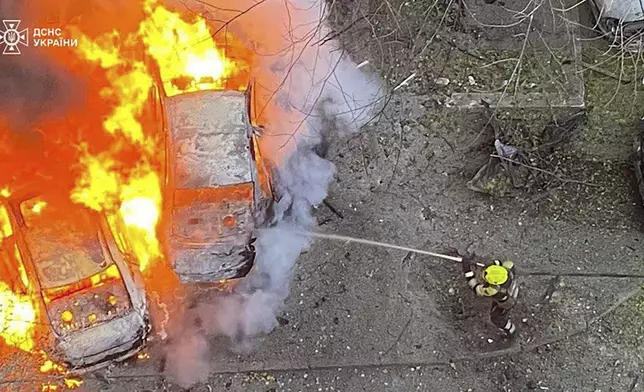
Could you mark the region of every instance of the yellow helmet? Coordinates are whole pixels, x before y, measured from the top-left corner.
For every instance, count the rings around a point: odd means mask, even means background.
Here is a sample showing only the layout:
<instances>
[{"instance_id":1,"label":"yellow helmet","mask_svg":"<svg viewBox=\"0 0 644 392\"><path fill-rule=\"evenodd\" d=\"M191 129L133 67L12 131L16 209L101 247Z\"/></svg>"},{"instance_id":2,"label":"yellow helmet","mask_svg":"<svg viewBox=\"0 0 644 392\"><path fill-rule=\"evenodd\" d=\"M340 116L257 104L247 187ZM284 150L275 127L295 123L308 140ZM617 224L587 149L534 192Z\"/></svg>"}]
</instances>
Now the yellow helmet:
<instances>
[{"instance_id":1,"label":"yellow helmet","mask_svg":"<svg viewBox=\"0 0 644 392\"><path fill-rule=\"evenodd\" d=\"M506 282L508 278L508 273L507 269L501 266L497 265L490 265L483 270L482 273L483 278L489 283L495 285L500 285Z\"/></svg>"}]
</instances>

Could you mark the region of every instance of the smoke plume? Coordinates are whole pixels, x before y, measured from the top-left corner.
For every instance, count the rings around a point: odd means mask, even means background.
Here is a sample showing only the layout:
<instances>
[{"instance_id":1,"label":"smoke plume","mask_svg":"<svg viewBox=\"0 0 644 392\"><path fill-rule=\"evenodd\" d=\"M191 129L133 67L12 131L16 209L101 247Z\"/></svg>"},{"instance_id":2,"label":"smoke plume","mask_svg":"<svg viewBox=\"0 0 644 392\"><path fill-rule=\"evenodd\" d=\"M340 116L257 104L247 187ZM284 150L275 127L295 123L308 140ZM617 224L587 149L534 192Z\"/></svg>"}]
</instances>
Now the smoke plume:
<instances>
[{"instance_id":1,"label":"smoke plume","mask_svg":"<svg viewBox=\"0 0 644 392\"><path fill-rule=\"evenodd\" d=\"M255 340L278 326L276 317L289 293L292 272L298 256L308 246L310 238L300 232L311 230L315 225L312 208L324 200L335 169L333 164L316 153L330 137L355 132L372 119L381 96L380 83L362 72L334 40L328 40L331 29L324 23L326 2L318 0L263 1L241 0L235 1L235 11L231 11L230 1L210 0L202 12L216 29L232 33L254 49L255 55L251 69L257 83L261 122L267 130L261 142L264 155L275 165L275 186L279 200L276 204L277 224L260 232L256 244L256 265L247 278L241 281L232 294L215 297L197 304L184 319L189 321L173 332L167 350L166 373L180 385L187 387L207 377L209 349L206 342L217 336L228 337L236 350L250 348Z\"/></svg>"},{"instance_id":2,"label":"smoke plume","mask_svg":"<svg viewBox=\"0 0 644 392\"><path fill-rule=\"evenodd\" d=\"M44 117L61 116L73 97L72 92L76 91L78 84L63 68L48 59L34 48L20 45L21 55L0 55L0 103L1 113L9 128L23 135L35 136L34 127ZM29 18L23 18L26 12L22 7L25 3L15 0L0 1L0 14L3 20L21 19L20 29L34 27L29 25ZM3 31L6 26L1 26Z\"/></svg>"}]
</instances>

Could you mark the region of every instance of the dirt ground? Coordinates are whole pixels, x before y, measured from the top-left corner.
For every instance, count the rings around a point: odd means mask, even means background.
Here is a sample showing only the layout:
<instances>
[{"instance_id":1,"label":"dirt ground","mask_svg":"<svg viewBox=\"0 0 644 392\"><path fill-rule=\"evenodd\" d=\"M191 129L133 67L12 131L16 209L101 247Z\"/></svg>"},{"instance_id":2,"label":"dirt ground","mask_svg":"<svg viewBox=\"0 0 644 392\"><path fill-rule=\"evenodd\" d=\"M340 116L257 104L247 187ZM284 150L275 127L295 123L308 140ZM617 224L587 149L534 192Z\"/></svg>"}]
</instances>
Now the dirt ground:
<instances>
[{"instance_id":1,"label":"dirt ground","mask_svg":"<svg viewBox=\"0 0 644 392\"><path fill-rule=\"evenodd\" d=\"M641 102L636 62L601 52L605 43L574 23L564 24L546 4L524 19L507 10L534 7L536 2L522 1L488 4L481 0L441 1L427 0L391 1L343 0L332 3L332 22L356 63L369 60L369 70L379 74L391 90L415 72L417 76L391 94L380 121L358 135L334 141L329 154L338 171L327 200L338 213L322 205L316 210L321 231L440 251L452 248L516 260L522 288L521 302L512 315L521 332L514 341L505 340L486 322L489 303L476 301L462 279L459 265L406 252L318 239L300 259L280 327L268 336L251 355L234 355L219 349L213 359L213 375L191 391L579 391L644 391L644 294L639 290L644 279L642 209L629 160ZM491 107L501 119L523 119L531 129L541 129L548 120L580 109L576 98L584 97L587 117L577 138L559 149L538 186L499 198L471 191L465 186L493 151L493 136L486 125L490 117L480 104L481 92L507 95L510 104ZM86 391L177 391L182 390L161 377L156 358L123 365L85 380ZM567 15L573 23L587 17L582 6ZM9 379L0 390L14 390ZM440 77L450 79L447 85L438 82Z\"/></svg>"}]
</instances>

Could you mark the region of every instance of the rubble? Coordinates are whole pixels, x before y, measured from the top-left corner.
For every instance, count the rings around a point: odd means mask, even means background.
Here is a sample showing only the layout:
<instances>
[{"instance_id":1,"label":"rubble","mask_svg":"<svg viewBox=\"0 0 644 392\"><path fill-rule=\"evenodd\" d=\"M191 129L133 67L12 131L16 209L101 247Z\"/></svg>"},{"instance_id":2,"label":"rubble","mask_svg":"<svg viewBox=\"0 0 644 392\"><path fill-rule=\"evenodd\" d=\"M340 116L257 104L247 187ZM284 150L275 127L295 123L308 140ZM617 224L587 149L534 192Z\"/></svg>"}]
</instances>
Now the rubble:
<instances>
[{"instance_id":1,"label":"rubble","mask_svg":"<svg viewBox=\"0 0 644 392\"><path fill-rule=\"evenodd\" d=\"M488 162L479 169L472 179L467 182L467 186L470 190L495 196L509 196L538 187L543 188L553 181L562 180L559 175L549 171L548 167L540 167L548 164L553 161L553 155L556 150L563 147L573 139L581 123L583 113L578 113L565 119L553 121L541 130L528 129L522 121L502 123L494 117L489 117L489 127L494 136L494 153L490 154Z\"/></svg>"}]
</instances>

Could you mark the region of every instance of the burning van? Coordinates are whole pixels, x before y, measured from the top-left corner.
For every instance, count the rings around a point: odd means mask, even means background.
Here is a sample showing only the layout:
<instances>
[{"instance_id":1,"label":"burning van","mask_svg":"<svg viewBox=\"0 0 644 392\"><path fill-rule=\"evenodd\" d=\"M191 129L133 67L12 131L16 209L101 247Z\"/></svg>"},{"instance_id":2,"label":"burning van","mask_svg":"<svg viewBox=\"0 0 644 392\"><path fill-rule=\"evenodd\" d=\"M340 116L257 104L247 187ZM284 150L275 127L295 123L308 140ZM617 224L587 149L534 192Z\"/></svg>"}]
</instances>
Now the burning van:
<instances>
[{"instance_id":1,"label":"burning van","mask_svg":"<svg viewBox=\"0 0 644 392\"><path fill-rule=\"evenodd\" d=\"M0 250L4 270L17 275L12 281L18 291L36 293L41 324L49 326L46 335L53 336L54 346L52 357L68 365L73 373L97 369L112 360L126 359L139 351L149 332L147 303L141 279L120 252L103 216L65 200L43 197L41 193L25 189L0 200L0 210L5 215L6 226Z\"/></svg>"},{"instance_id":2,"label":"burning van","mask_svg":"<svg viewBox=\"0 0 644 392\"><path fill-rule=\"evenodd\" d=\"M271 169L262 158L259 146L262 128L255 124L253 90L251 86L238 90L212 89L184 92L170 96L161 92L166 132L166 191L164 196L166 223L166 246L172 267L183 283L212 283L246 276L253 266L255 255L254 242L256 238L256 229L270 220L273 201L272 176Z\"/></svg>"}]
</instances>

